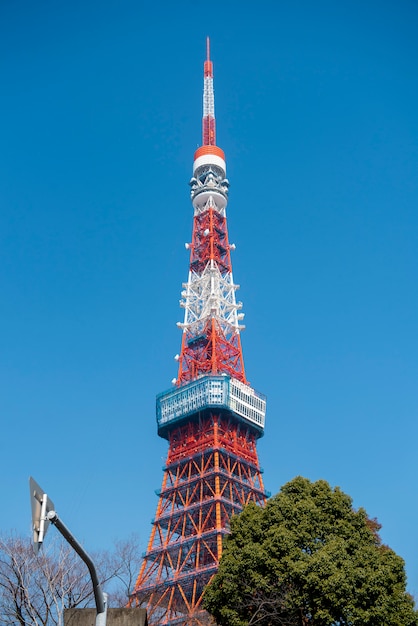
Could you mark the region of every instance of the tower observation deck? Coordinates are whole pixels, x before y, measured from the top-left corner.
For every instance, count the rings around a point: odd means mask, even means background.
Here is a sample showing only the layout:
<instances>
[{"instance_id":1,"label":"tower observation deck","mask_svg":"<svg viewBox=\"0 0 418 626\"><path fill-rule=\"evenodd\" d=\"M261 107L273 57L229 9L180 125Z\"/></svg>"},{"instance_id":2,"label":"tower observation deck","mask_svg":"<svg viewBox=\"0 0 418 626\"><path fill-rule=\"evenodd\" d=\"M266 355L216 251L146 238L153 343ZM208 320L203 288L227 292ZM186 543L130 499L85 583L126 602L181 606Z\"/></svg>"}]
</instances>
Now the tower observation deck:
<instances>
[{"instance_id":1,"label":"tower observation deck","mask_svg":"<svg viewBox=\"0 0 418 626\"><path fill-rule=\"evenodd\" d=\"M190 182L193 211L193 230L191 243L185 244L190 253L188 281L184 284L180 302L185 318L177 324L182 331L181 352L177 355L178 373L172 388L158 395L156 401L158 434L168 440L169 448L155 517L149 542L130 602L132 606L147 607L149 624L156 626L161 624L199 626L210 623L210 617L202 608L203 591L217 570L222 551L222 539L229 531L229 519L251 501L263 505L266 499L256 447L257 439L263 435L266 405L266 398L250 386L246 378L240 337L243 329L242 303L235 300L238 287L233 280L231 254L235 247L229 243L226 215L229 184L224 153L216 144L216 132L212 65L208 38L204 74L202 145L194 153L193 174Z\"/></svg>"}]
</instances>

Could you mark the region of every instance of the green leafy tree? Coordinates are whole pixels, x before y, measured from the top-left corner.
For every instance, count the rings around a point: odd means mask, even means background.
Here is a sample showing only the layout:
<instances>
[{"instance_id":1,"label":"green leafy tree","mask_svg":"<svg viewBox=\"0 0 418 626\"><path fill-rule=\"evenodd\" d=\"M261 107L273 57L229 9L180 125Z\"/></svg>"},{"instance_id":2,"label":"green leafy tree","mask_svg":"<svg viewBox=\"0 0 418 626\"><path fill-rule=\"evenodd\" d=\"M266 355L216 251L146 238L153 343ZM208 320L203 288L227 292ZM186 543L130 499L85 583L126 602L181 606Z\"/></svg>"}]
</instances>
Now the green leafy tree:
<instances>
[{"instance_id":1,"label":"green leafy tree","mask_svg":"<svg viewBox=\"0 0 418 626\"><path fill-rule=\"evenodd\" d=\"M271 498L264 509L249 504L242 513L231 520L231 534L225 539L224 550L218 572L206 590L204 600L205 607L222 626L418 626L418 617L413 600L406 590L406 579L403 560L382 543L378 533L380 526L376 520L369 519L364 509L354 510L351 498L338 488L332 489L326 481L321 480L313 483L302 477L298 477L285 485L277 495Z\"/></svg>"}]
</instances>

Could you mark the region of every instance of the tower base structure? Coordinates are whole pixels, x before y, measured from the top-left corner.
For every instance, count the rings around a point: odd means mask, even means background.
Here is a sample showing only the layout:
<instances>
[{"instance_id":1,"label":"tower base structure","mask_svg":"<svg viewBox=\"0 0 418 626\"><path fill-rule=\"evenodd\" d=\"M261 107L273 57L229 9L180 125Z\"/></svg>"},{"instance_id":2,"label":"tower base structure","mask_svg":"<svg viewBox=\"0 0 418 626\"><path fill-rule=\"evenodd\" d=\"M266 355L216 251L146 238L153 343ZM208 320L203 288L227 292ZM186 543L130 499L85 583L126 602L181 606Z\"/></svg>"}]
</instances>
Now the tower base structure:
<instances>
[{"instance_id":1,"label":"tower base structure","mask_svg":"<svg viewBox=\"0 0 418 626\"><path fill-rule=\"evenodd\" d=\"M250 501L262 506L266 499L256 447L259 430L231 410L231 381L222 376L203 378L157 398L157 415L161 435L169 440L169 448L161 490L157 493L159 500L150 540L131 600L131 605L146 607L150 624L189 625L203 626L211 623L210 617L202 608L204 589L216 572L222 552L222 539L229 531L231 515L238 514ZM196 402L196 396L200 398L200 410L170 417L169 407ZM217 410L213 406L213 396L202 394L205 389L218 389ZM263 396L256 394L257 402L263 402ZM247 397L243 388L241 395L245 401ZM220 391L219 383L223 384L224 394Z\"/></svg>"}]
</instances>

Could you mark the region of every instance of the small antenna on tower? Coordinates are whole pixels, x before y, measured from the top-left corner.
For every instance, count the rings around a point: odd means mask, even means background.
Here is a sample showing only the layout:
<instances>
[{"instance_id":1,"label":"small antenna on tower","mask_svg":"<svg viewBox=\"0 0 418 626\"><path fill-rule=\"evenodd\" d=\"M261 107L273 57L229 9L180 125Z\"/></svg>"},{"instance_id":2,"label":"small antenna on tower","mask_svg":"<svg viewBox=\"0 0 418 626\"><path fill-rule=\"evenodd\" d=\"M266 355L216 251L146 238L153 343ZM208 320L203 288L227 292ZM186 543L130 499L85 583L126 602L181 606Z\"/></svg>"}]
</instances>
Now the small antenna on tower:
<instances>
[{"instance_id":1,"label":"small antenna on tower","mask_svg":"<svg viewBox=\"0 0 418 626\"><path fill-rule=\"evenodd\" d=\"M216 145L215 111L214 104L213 75L213 64L210 58L210 39L208 35L206 39L206 59L204 63L204 82L203 105L202 137L203 145Z\"/></svg>"}]
</instances>

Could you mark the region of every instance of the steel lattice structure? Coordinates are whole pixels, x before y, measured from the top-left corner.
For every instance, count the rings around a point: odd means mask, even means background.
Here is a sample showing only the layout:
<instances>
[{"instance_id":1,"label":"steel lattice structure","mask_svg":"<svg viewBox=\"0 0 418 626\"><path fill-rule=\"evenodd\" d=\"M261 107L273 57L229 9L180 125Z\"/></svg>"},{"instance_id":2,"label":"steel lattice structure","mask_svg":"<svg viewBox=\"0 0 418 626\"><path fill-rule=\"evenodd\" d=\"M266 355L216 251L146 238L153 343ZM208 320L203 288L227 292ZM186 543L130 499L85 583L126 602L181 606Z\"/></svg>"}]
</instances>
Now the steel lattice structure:
<instances>
[{"instance_id":1,"label":"steel lattice structure","mask_svg":"<svg viewBox=\"0 0 418 626\"><path fill-rule=\"evenodd\" d=\"M183 288L180 304L185 310L184 321L177 325L183 330L178 372L173 388L157 396L157 413L158 433L170 443L157 510L148 546L130 603L147 607L149 624L176 624L201 625L210 623L210 618L202 608L204 589L216 572L222 552L222 539L229 530L229 519L251 501L263 506L266 498L255 443L263 433L266 402L264 396L253 389L246 380L240 336L243 304L236 301L237 286L233 281L231 255L234 246L229 244L226 211L229 183L226 177L225 154L216 144L213 80L213 69L207 39L207 56L204 67L203 122L203 145L195 151L191 192L194 213L192 242L185 245L190 251L189 277Z\"/></svg>"}]
</instances>

